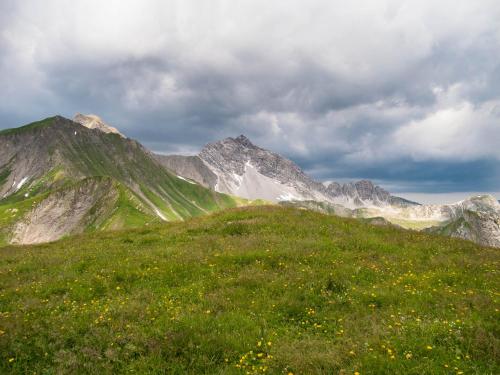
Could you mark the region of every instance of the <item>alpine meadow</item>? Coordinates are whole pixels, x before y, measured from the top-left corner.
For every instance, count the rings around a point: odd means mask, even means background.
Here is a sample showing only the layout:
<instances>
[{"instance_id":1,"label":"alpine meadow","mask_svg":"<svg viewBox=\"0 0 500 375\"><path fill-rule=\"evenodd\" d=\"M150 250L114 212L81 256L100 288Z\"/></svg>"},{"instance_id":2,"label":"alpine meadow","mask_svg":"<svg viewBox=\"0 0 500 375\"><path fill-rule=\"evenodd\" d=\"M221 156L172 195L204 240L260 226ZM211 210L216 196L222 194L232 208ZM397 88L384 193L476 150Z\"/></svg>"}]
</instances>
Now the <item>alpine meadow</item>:
<instances>
[{"instance_id":1,"label":"alpine meadow","mask_svg":"<svg viewBox=\"0 0 500 375\"><path fill-rule=\"evenodd\" d=\"M78 0L0 0L0 328L0 375L185 375L500 375L500 22L499 0L420 0L273 0L122 0L118 1Z\"/></svg>"}]
</instances>

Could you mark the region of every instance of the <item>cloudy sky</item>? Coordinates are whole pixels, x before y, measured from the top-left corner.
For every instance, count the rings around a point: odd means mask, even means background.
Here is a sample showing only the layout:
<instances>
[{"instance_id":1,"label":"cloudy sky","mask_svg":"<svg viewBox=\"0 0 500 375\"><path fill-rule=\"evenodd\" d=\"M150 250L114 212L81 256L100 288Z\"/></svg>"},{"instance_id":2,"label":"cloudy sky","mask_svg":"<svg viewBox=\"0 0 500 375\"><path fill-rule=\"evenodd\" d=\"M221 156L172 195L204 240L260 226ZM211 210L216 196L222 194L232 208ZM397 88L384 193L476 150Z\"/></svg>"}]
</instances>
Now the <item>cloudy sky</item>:
<instances>
[{"instance_id":1,"label":"cloudy sky","mask_svg":"<svg viewBox=\"0 0 500 375\"><path fill-rule=\"evenodd\" d=\"M286 155L318 179L342 181L369 177L394 192L447 193L500 191L500 4L499 0L407 1L262 0L98 1L45 1L0 0L0 128L13 127L55 114L72 117L75 112L94 113L153 150L166 153L195 153L207 142L243 133L260 145Z\"/></svg>"}]
</instances>

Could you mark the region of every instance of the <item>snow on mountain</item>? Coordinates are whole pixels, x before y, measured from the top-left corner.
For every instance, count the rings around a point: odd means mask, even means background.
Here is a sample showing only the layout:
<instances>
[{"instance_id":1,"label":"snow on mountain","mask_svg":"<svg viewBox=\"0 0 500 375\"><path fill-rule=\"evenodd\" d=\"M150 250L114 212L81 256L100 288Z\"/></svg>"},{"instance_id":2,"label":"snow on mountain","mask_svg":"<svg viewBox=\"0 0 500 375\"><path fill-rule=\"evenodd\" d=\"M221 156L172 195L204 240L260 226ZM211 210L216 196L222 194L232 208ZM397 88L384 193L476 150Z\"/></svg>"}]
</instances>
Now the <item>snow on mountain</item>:
<instances>
[{"instance_id":1,"label":"snow on mountain","mask_svg":"<svg viewBox=\"0 0 500 375\"><path fill-rule=\"evenodd\" d=\"M204 147L198 156L181 156L177 155L167 156L157 155L158 160L166 167L172 170L177 174L196 181L201 184L217 191L250 199L263 199L274 202L298 200L297 201L312 200L340 204L350 208L363 207L377 207L390 205L407 206L415 203L391 195L383 189L366 180L345 184L332 183L328 184L315 181L308 176L292 161L272 152L254 145L247 137L241 135L236 138L227 138L220 141L208 144Z\"/></svg>"}]
</instances>

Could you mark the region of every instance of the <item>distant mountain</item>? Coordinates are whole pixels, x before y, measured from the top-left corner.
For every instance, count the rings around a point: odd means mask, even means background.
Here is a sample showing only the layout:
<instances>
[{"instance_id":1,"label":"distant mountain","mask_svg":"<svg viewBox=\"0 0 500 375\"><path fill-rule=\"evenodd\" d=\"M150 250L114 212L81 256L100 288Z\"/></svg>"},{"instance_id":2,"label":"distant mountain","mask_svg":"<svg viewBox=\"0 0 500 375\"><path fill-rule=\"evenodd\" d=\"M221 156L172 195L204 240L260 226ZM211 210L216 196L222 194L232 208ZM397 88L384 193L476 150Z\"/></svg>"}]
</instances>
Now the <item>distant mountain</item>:
<instances>
[{"instance_id":1,"label":"distant mountain","mask_svg":"<svg viewBox=\"0 0 500 375\"><path fill-rule=\"evenodd\" d=\"M326 186L322 183L315 181L304 173L294 162L275 153L259 147L255 145L243 135L236 138L228 138L211 144L207 144L197 156L157 156L158 160L166 167L179 175L192 180L217 191L251 199L259 198L274 202L287 201L310 200L340 204L349 208L393 205L400 207L404 207L417 204L401 198L393 196L383 189L366 180L345 184L332 183Z\"/></svg>"},{"instance_id":2,"label":"distant mountain","mask_svg":"<svg viewBox=\"0 0 500 375\"><path fill-rule=\"evenodd\" d=\"M167 220L177 220L199 215L219 209L236 205L237 201L231 197L209 190L200 185L171 174L140 144L117 133L110 127L95 123L85 126L57 115L19 128L0 131L0 242L32 243L54 240L68 234L104 229L132 227Z\"/></svg>"},{"instance_id":3,"label":"distant mountain","mask_svg":"<svg viewBox=\"0 0 500 375\"><path fill-rule=\"evenodd\" d=\"M305 201L296 201L282 202L279 204L307 209L327 214L332 214L337 216L364 219L378 219L383 218L385 222L405 228L465 239L485 246L500 247L500 203L493 197L488 195L474 196L454 204L442 205L427 205L400 207L377 207L350 209L338 204L332 204L327 202Z\"/></svg>"},{"instance_id":4,"label":"distant mountain","mask_svg":"<svg viewBox=\"0 0 500 375\"><path fill-rule=\"evenodd\" d=\"M76 114L75 121L56 116L18 128L0 131L0 243L33 243L51 241L67 235L89 231L135 227L171 220L180 220L225 208L248 203L245 199L260 199L346 217L367 219L376 224L389 224L467 239L484 245L500 247L500 203L490 196L478 196L450 205L422 205L394 196L367 180L343 184L336 183L322 184L307 176L296 164L280 155L256 146L244 136L229 138L206 145L197 156L169 156L152 154L137 142L124 136L97 116Z\"/></svg>"},{"instance_id":5,"label":"distant mountain","mask_svg":"<svg viewBox=\"0 0 500 375\"><path fill-rule=\"evenodd\" d=\"M180 176L189 180L197 182L203 186L214 190L217 183L217 176L204 162L200 157L196 156L165 155L160 155L156 154L154 155L158 162L168 169L174 172Z\"/></svg>"},{"instance_id":6,"label":"distant mountain","mask_svg":"<svg viewBox=\"0 0 500 375\"><path fill-rule=\"evenodd\" d=\"M500 247L500 203L493 197L489 195L483 195L481 196L475 196L451 205L438 206L442 215L446 218L441 225L437 225L426 229L427 232L440 234L470 240L485 246Z\"/></svg>"}]
</instances>

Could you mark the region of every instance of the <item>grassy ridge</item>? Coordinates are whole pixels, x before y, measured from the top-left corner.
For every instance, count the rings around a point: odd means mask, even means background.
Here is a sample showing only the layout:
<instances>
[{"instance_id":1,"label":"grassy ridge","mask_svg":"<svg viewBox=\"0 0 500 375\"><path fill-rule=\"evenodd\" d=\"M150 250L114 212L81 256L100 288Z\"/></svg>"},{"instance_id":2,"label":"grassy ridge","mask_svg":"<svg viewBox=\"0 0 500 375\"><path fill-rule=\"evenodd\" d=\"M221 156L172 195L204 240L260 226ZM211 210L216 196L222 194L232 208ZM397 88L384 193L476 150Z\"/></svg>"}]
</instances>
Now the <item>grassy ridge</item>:
<instances>
[{"instance_id":1,"label":"grassy ridge","mask_svg":"<svg viewBox=\"0 0 500 375\"><path fill-rule=\"evenodd\" d=\"M231 210L205 217L143 229L71 237L55 243L28 247L3 247L0 251L0 373L147 373L238 374L242 373L305 374L317 373L370 374L499 374L498 249L483 248L469 242L384 227L374 227L364 223L291 208L269 207L252 207Z\"/></svg>"},{"instance_id":2,"label":"grassy ridge","mask_svg":"<svg viewBox=\"0 0 500 375\"><path fill-rule=\"evenodd\" d=\"M56 116L15 129L10 129L0 132L1 144L5 143L12 152L0 167L0 187L8 181L12 182L12 174L19 180L27 173L29 178L23 186L0 199L0 246L12 240L16 224L23 222L31 222L31 210L44 199L65 188L75 190L84 179L91 178L96 181L101 178L109 178L113 180L113 189L100 199L85 217L73 228L68 228L67 234L85 231L89 232L105 229L120 229L148 225L161 222L160 216L170 220L181 220L219 210L249 203L227 195L214 192L199 185L184 181L168 171L152 158L150 153L135 141L115 134L108 134L95 130L88 129L60 116ZM31 171L28 165L37 165L36 171ZM95 194L103 193L102 189L94 189ZM64 228L64 222L54 224ZM69 203L61 201L61 206ZM103 184L104 190L108 184ZM26 152L31 149L35 152Z\"/></svg>"},{"instance_id":3,"label":"grassy ridge","mask_svg":"<svg viewBox=\"0 0 500 375\"><path fill-rule=\"evenodd\" d=\"M0 135L10 135L21 134L24 132L26 132L34 130L43 128L47 126L51 126L55 117L49 117L42 120L34 122L31 123L20 127L1 130L0 131Z\"/></svg>"}]
</instances>

